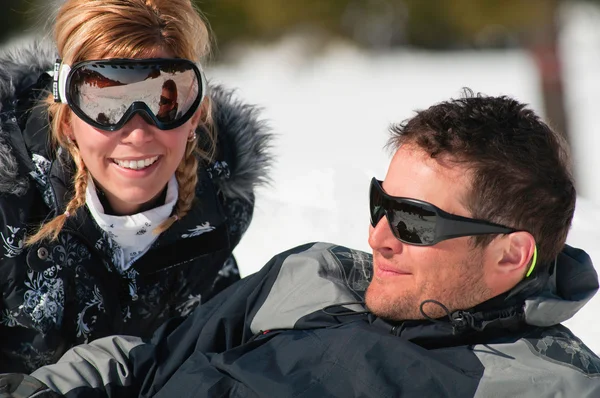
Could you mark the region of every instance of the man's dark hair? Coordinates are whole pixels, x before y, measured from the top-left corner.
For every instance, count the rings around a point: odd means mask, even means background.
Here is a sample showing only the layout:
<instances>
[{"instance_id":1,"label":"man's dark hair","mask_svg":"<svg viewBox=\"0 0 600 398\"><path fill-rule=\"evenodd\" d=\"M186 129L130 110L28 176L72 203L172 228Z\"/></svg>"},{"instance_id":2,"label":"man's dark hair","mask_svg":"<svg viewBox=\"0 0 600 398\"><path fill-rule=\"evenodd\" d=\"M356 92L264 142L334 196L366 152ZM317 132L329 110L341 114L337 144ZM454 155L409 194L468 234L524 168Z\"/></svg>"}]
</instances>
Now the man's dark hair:
<instances>
[{"instance_id":1,"label":"man's dark hair","mask_svg":"<svg viewBox=\"0 0 600 398\"><path fill-rule=\"evenodd\" d=\"M529 232L534 236L538 250L538 263L543 266L549 264L560 252L565 242L574 213L576 194L570 168L570 159L566 141L546 124L526 105L506 96L494 97L475 95L469 90L465 89L463 98L443 102L416 113L414 117L391 127L390 146L397 149L403 144L415 144L428 153L432 158L449 155L449 159L468 168L472 174L472 186L464 204L475 218L486 220ZM486 247L494 238L495 234L473 237L476 246Z\"/></svg>"},{"instance_id":2,"label":"man's dark hair","mask_svg":"<svg viewBox=\"0 0 600 398\"><path fill-rule=\"evenodd\" d=\"M176 83L171 79L164 81L162 88L172 93L177 97L178 92Z\"/></svg>"}]
</instances>

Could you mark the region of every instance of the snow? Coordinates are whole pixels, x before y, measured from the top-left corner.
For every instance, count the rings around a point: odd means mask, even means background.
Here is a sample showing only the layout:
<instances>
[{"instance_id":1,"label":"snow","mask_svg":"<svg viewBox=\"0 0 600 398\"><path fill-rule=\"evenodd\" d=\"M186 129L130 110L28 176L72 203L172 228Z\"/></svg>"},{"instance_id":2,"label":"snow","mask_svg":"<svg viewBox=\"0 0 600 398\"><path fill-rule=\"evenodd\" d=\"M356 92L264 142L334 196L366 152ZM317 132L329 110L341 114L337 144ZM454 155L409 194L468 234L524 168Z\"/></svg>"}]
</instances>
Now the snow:
<instances>
[{"instance_id":1,"label":"snow","mask_svg":"<svg viewBox=\"0 0 600 398\"><path fill-rule=\"evenodd\" d=\"M209 79L238 89L237 96L265 108L263 115L277 135L274 147L276 162L271 174L273 182L271 186L258 191L253 222L235 252L243 275L254 273L275 254L306 242L327 241L368 251L368 188L371 177L384 178L391 155L385 148L388 125L410 117L413 111L461 94L463 86L490 95L506 94L526 103L543 116L537 73L532 60L522 51L439 53L399 51L393 53L367 54L345 45L333 46L318 56L312 56L311 49L300 40L292 38L272 47L255 47L240 54L237 62L207 69ZM569 244L585 249L596 263L600 265L600 233L597 226L600 221L600 184L595 184L595 172L600 166L600 158L585 149L598 146L595 106L600 95L600 77L597 73L600 62L600 32L597 28L600 17L592 18L589 10L572 10L566 13L563 47L569 56L565 68L569 80L566 86L573 136L578 190L585 197L579 197L572 229L567 240ZM596 320L600 309L599 294L572 319L565 323L593 350L600 354L600 323ZM587 21L587 30L580 22L581 18Z\"/></svg>"}]
</instances>

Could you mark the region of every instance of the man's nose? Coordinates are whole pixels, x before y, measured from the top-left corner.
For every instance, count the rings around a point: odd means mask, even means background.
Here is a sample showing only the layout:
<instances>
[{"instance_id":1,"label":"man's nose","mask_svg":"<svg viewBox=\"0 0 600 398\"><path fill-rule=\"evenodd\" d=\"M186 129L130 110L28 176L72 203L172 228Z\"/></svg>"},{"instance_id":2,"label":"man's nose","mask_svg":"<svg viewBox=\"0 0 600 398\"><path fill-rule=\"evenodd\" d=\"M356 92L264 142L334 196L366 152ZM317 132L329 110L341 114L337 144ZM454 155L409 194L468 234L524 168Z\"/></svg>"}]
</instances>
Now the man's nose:
<instances>
[{"instance_id":1,"label":"man's nose","mask_svg":"<svg viewBox=\"0 0 600 398\"><path fill-rule=\"evenodd\" d=\"M377 223L375 227L371 226L369 232L369 237L368 242L373 251L377 251L387 257L392 255L401 253L405 245L394 236L391 230L386 216L383 216Z\"/></svg>"}]
</instances>

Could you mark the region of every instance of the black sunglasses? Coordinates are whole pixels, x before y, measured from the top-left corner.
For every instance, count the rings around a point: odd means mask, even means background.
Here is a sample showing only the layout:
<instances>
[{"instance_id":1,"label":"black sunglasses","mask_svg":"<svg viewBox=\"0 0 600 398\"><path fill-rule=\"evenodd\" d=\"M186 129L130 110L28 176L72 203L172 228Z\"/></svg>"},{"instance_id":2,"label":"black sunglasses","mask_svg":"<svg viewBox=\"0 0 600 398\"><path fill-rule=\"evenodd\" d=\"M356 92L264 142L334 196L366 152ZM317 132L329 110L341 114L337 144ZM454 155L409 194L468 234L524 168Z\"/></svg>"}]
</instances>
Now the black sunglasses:
<instances>
[{"instance_id":1,"label":"black sunglasses","mask_svg":"<svg viewBox=\"0 0 600 398\"><path fill-rule=\"evenodd\" d=\"M387 219L389 226L394 236L404 243L421 246L430 246L444 240L466 236L489 234L506 234L518 231L501 225L481 220L450 214L427 202L415 199L391 196L384 192L380 182L373 177L370 187L370 214L371 224L374 228L384 215Z\"/></svg>"},{"instance_id":2,"label":"black sunglasses","mask_svg":"<svg viewBox=\"0 0 600 398\"><path fill-rule=\"evenodd\" d=\"M158 58L154 59L107 59L83 61L70 66L58 60L55 65L53 93L56 102L66 103L79 118L94 127L106 131L120 130L132 117L139 113L148 123L153 124L162 130L170 130L178 127L186 122L194 115L207 91L207 86L204 74L199 65L189 60L174 58ZM178 109L166 118L160 115L160 106L176 102L161 95L165 86L177 91Z\"/></svg>"},{"instance_id":3,"label":"black sunglasses","mask_svg":"<svg viewBox=\"0 0 600 398\"><path fill-rule=\"evenodd\" d=\"M163 106L164 105L172 105L174 102L174 100L170 98L165 97L161 95L159 102L159 105Z\"/></svg>"}]
</instances>

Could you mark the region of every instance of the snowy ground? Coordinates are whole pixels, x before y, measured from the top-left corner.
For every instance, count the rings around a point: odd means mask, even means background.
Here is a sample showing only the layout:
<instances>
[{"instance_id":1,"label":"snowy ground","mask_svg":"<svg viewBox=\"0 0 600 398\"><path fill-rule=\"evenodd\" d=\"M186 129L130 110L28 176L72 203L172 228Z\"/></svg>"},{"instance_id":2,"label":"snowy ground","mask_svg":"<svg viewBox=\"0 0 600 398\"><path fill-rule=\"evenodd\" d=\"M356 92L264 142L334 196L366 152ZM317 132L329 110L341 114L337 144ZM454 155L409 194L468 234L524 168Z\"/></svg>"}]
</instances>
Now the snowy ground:
<instances>
[{"instance_id":1,"label":"snowy ground","mask_svg":"<svg viewBox=\"0 0 600 398\"><path fill-rule=\"evenodd\" d=\"M258 192L254 220L248 232L235 252L244 276L255 272L276 253L310 241L329 241L368 251L368 187L371 177L383 178L391 155L383 148L387 138L387 126L411 116L413 110L426 107L436 102L460 95L461 88L466 86L489 95L506 94L528 103L540 113L542 108L536 72L528 55L518 51L477 53L439 54L400 51L392 54L366 55L347 47L336 47L316 58L309 58L305 47L299 42L291 40L279 46L249 51L234 65L215 67L208 71L209 78L237 88L239 97L264 107L264 115L277 135L275 146L277 161L272 173L273 185ZM600 207L590 199L579 199L569 243L584 248L600 265L599 231ZM600 308L600 294L574 318L566 324L596 352L600 354L600 322L596 319ZM593 108L591 103L587 108L574 106L571 112L579 118L573 126L579 136L577 151L581 149L595 119ZM581 81L567 86L572 103L584 95L576 90ZM582 62L573 58L570 73L582 74ZM580 180L585 192L592 193L593 175L587 181ZM577 161L600 161L588 154L584 156L576 152ZM575 30L570 29L570 40L582 40ZM570 53L575 57L576 53L571 47Z\"/></svg>"}]
</instances>

